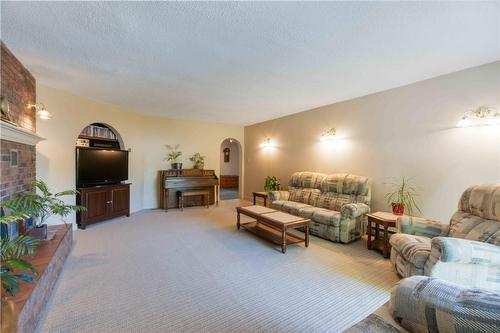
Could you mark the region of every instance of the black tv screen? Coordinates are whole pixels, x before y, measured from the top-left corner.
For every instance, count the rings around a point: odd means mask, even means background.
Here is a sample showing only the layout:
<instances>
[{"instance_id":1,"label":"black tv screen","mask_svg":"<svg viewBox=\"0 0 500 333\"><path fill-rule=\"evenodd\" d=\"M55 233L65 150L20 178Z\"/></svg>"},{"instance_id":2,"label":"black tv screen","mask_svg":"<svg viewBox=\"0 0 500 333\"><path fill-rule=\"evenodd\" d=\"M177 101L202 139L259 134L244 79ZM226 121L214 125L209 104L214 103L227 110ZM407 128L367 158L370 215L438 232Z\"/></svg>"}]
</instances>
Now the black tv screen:
<instances>
[{"instance_id":1,"label":"black tv screen","mask_svg":"<svg viewBox=\"0 0 500 333\"><path fill-rule=\"evenodd\" d=\"M128 151L107 149L77 148L76 151L76 182L78 186L86 186L118 183L128 179Z\"/></svg>"}]
</instances>

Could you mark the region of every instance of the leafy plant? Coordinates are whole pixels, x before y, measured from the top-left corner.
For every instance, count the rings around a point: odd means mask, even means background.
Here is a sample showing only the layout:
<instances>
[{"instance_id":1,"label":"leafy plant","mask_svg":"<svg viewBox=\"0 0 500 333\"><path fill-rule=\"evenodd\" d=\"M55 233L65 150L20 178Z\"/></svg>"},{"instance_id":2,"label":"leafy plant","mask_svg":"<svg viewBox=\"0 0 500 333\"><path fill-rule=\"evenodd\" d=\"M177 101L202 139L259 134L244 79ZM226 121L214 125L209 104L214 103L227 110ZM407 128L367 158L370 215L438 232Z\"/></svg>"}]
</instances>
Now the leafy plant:
<instances>
[{"instance_id":1,"label":"leafy plant","mask_svg":"<svg viewBox=\"0 0 500 333\"><path fill-rule=\"evenodd\" d=\"M279 179L276 178L278 177L272 176L267 176L265 179L264 190L267 192L280 190L281 185Z\"/></svg>"},{"instance_id":2,"label":"leafy plant","mask_svg":"<svg viewBox=\"0 0 500 333\"><path fill-rule=\"evenodd\" d=\"M178 160L182 154L182 152L178 150L180 145L178 144L173 146L167 144L166 146L169 151L169 152L167 155L166 160L171 162L174 163L178 163Z\"/></svg>"},{"instance_id":3,"label":"leafy plant","mask_svg":"<svg viewBox=\"0 0 500 333\"><path fill-rule=\"evenodd\" d=\"M410 216L416 210L421 213L421 211L416 202L416 197L418 197L418 188L412 183L412 179L408 179L402 176L401 179L391 178L391 181L384 183L384 184L389 186L392 190L385 195L386 200L390 205L394 204L404 208Z\"/></svg>"},{"instance_id":4,"label":"leafy plant","mask_svg":"<svg viewBox=\"0 0 500 333\"><path fill-rule=\"evenodd\" d=\"M32 184L38 191L39 193L32 191L23 191L16 197L0 204L1 206L9 208L13 214L25 214L37 217L36 222L37 226L43 225L50 216L55 215L62 217L65 217L74 211L77 212L83 211L85 207L77 205L67 205L63 200L59 199L64 196L79 194L77 190L68 190L60 192L54 194L50 192L46 183L41 180L34 180Z\"/></svg>"},{"instance_id":5,"label":"leafy plant","mask_svg":"<svg viewBox=\"0 0 500 333\"><path fill-rule=\"evenodd\" d=\"M0 277L2 289L8 294L13 296L19 291L21 282L23 281L34 284L36 283L32 275L38 275L38 273L31 263L21 258L22 256L26 255L33 256L38 242L38 241L28 236L19 236L13 239L0 238ZM16 213L0 217L0 224L8 224L17 220L29 217L29 214L18 212Z\"/></svg>"},{"instance_id":6,"label":"leafy plant","mask_svg":"<svg viewBox=\"0 0 500 333\"><path fill-rule=\"evenodd\" d=\"M203 156L199 153L196 153L188 159L193 163L193 167L195 168L202 169L204 166L204 162L205 156Z\"/></svg>"}]
</instances>

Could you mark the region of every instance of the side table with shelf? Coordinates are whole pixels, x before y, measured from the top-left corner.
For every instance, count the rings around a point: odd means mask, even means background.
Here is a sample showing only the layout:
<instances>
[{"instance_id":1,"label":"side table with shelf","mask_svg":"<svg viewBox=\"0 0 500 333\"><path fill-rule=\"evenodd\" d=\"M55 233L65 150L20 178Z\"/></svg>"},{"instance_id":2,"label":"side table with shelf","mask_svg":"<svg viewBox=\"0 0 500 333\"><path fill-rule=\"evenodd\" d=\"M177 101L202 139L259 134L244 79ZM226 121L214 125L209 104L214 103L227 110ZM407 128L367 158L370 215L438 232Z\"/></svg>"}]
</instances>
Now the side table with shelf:
<instances>
[{"instance_id":1,"label":"side table with shelf","mask_svg":"<svg viewBox=\"0 0 500 333\"><path fill-rule=\"evenodd\" d=\"M389 228L396 228L396 223L399 216L388 212L376 212L367 214L368 220L367 237L367 248L371 250L371 249L376 250L382 253L385 258L388 258L390 255L391 247L389 242L390 235ZM372 239L373 235L372 234L374 231L374 239ZM383 232L383 235L380 235L381 231Z\"/></svg>"}]
</instances>

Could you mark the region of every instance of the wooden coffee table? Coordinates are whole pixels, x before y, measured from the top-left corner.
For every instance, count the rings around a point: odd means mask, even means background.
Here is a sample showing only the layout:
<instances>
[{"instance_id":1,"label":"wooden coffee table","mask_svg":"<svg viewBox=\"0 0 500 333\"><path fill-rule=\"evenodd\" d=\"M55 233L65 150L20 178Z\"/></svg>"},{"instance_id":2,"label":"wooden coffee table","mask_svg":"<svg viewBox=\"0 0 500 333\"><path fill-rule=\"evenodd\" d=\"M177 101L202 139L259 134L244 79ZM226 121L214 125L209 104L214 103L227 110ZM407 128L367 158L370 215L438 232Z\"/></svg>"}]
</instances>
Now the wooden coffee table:
<instances>
[{"instance_id":1,"label":"wooden coffee table","mask_svg":"<svg viewBox=\"0 0 500 333\"><path fill-rule=\"evenodd\" d=\"M265 207L256 205L243 207L237 207L237 228L242 227L247 230L278 245L281 245L282 253L286 252L287 245L303 242L307 248L309 244L309 224L310 220L306 219ZM288 229L293 229L303 227L305 228L305 234L304 238L287 232ZM253 218L254 220L249 222L241 223L240 214Z\"/></svg>"}]
</instances>

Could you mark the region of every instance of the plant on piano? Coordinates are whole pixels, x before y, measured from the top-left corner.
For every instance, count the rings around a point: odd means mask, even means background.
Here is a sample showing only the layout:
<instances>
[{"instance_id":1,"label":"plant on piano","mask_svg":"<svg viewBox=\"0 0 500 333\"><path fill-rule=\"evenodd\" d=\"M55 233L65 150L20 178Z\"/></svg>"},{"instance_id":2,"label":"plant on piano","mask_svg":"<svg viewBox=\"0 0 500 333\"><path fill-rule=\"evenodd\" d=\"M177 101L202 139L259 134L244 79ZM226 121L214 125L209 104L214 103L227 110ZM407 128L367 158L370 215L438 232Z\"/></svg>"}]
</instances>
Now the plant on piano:
<instances>
[{"instance_id":1,"label":"plant on piano","mask_svg":"<svg viewBox=\"0 0 500 333\"><path fill-rule=\"evenodd\" d=\"M13 296L18 292L22 281L35 284L33 276L38 274L37 270L33 266L33 265L21 257L26 255L33 256L39 241L28 236L22 235L12 239L4 238L0 238L0 277L2 288L6 294ZM29 217L29 214L22 212L19 212L0 217L0 224L9 224Z\"/></svg>"},{"instance_id":2,"label":"plant on piano","mask_svg":"<svg viewBox=\"0 0 500 333\"><path fill-rule=\"evenodd\" d=\"M166 147L169 151L166 158L167 161L171 162L171 166L173 170L178 170L182 169L182 163L179 162L179 158L181 157L182 153L179 149L179 144L173 145L175 146L169 145L167 143Z\"/></svg>"},{"instance_id":3,"label":"plant on piano","mask_svg":"<svg viewBox=\"0 0 500 333\"><path fill-rule=\"evenodd\" d=\"M198 169L203 169L204 167L204 162L205 156L203 156L199 153L196 153L188 159L193 163L193 168Z\"/></svg>"},{"instance_id":4,"label":"plant on piano","mask_svg":"<svg viewBox=\"0 0 500 333\"><path fill-rule=\"evenodd\" d=\"M279 191L281 186L280 182L278 178L274 176L267 176L265 179L264 190L267 192L275 191Z\"/></svg>"}]
</instances>

